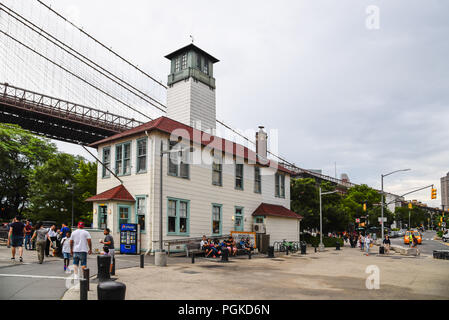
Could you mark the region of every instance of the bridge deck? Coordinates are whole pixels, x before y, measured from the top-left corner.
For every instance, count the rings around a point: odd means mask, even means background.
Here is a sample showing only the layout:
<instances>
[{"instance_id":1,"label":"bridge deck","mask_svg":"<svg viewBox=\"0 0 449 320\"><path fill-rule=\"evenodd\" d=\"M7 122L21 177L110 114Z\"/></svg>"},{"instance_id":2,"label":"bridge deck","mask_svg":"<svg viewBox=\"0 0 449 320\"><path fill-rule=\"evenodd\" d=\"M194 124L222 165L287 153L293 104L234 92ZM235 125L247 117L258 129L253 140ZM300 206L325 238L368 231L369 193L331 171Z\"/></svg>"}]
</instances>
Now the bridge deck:
<instances>
[{"instance_id":1,"label":"bridge deck","mask_svg":"<svg viewBox=\"0 0 449 320\"><path fill-rule=\"evenodd\" d=\"M4 123L9 123L18 124L23 128L37 134L43 135L50 138L67 142L86 145L115 134L132 128L142 124L142 122L103 111L23 89L6 84L0 84L0 121Z\"/></svg>"}]
</instances>

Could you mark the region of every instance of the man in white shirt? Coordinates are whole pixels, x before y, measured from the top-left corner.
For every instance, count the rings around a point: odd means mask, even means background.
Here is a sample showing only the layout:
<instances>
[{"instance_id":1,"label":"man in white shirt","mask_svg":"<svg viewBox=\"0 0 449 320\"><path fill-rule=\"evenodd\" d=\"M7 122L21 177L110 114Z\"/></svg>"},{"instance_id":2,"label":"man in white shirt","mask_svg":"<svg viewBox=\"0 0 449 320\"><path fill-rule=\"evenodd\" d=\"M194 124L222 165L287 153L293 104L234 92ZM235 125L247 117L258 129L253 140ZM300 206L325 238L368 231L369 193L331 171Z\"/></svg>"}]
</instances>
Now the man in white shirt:
<instances>
[{"instance_id":1,"label":"man in white shirt","mask_svg":"<svg viewBox=\"0 0 449 320\"><path fill-rule=\"evenodd\" d=\"M78 267L81 260L81 265L82 269L85 269L87 265L87 254L92 254L92 249L91 236L84 228L84 223L79 221L78 225L78 229L73 232L71 236L70 244L70 248L73 259L73 263L75 275L79 274L78 273Z\"/></svg>"}]
</instances>

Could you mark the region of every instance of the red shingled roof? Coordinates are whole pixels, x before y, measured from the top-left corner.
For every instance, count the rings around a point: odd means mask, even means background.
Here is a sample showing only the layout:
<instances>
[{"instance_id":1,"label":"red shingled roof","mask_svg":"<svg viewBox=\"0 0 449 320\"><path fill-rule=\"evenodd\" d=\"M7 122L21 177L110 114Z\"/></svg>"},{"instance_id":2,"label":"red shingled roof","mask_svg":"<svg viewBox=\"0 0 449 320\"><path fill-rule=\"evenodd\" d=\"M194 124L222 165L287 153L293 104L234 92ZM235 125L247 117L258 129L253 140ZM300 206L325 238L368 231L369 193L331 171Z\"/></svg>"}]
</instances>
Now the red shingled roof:
<instances>
[{"instance_id":1,"label":"red shingled roof","mask_svg":"<svg viewBox=\"0 0 449 320\"><path fill-rule=\"evenodd\" d=\"M118 201L135 202L135 200L133 197L123 185L119 185L119 186L113 188L96 195L85 200L89 202L102 201L114 200Z\"/></svg>"},{"instance_id":2,"label":"red shingled roof","mask_svg":"<svg viewBox=\"0 0 449 320\"><path fill-rule=\"evenodd\" d=\"M181 137L185 140L193 141L199 143L200 141L203 146L208 146L221 151L224 151L251 161L256 162L256 153L240 144L215 136L209 134L169 118L161 116L161 117L134 128L90 144L89 147L98 147L99 145L107 143L123 138L142 134L146 131L148 132L155 130L170 134L174 134ZM278 163L270 159L269 166L273 167L277 166L279 170L294 176L295 173L277 164Z\"/></svg>"},{"instance_id":3,"label":"red shingled roof","mask_svg":"<svg viewBox=\"0 0 449 320\"><path fill-rule=\"evenodd\" d=\"M264 203L263 203L253 212L252 216L274 216L290 218L302 219L303 217L300 215L282 206Z\"/></svg>"}]
</instances>

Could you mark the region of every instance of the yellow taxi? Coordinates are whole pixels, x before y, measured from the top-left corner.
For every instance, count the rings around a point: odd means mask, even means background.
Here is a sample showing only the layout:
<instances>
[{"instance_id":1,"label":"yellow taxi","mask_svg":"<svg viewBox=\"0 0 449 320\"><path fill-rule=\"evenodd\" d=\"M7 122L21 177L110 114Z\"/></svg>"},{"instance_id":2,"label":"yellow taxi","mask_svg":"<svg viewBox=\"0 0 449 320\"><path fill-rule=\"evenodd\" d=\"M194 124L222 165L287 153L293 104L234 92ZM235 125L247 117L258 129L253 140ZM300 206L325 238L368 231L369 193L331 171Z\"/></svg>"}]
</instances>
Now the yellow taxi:
<instances>
[{"instance_id":1,"label":"yellow taxi","mask_svg":"<svg viewBox=\"0 0 449 320\"><path fill-rule=\"evenodd\" d=\"M411 233L417 238L418 244L422 244L422 237L420 233L416 230L409 230L408 232L407 230L404 236L404 244L409 244L410 240L410 235Z\"/></svg>"}]
</instances>

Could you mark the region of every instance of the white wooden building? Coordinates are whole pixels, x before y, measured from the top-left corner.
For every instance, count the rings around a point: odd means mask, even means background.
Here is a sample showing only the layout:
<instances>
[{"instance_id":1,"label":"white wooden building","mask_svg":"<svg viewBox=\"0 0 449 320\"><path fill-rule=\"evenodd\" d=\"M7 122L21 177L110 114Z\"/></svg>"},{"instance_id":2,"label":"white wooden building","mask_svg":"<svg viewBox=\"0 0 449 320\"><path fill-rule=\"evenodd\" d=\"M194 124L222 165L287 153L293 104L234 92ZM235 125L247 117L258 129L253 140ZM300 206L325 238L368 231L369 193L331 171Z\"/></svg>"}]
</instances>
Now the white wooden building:
<instances>
[{"instance_id":1,"label":"white wooden building","mask_svg":"<svg viewBox=\"0 0 449 320\"><path fill-rule=\"evenodd\" d=\"M215 81L213 77L212 64L219 61L192 44L166 56L173 62L168 84L168 117L161 117L140 126L89 145L98 149L99 157L103 164L98 163L97 194L86 201L92 201L94 210L93 223L95 228L108 227L118 243L120 223L138 223L141 229L141 251L155 252L159 247L159 233L161 165L163 186L162 191L163 240L205 236L211 237L228 234L232 231L253 231L255 224L262 225L270 236L270 242L285 240L298 241L301 216L290 210L290 176L292 172L274 162L266 160L266 135L261 128L257 136L259 149L257 153L243 146L213 135L215 127L215 104ZM201 122L206 124L206 132L196 129ZM164 155L161 162L161 148L165 151L173 151ZM116 178L106 167L116 174Z\"/></svg>"}]
</instances>

